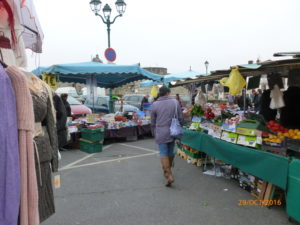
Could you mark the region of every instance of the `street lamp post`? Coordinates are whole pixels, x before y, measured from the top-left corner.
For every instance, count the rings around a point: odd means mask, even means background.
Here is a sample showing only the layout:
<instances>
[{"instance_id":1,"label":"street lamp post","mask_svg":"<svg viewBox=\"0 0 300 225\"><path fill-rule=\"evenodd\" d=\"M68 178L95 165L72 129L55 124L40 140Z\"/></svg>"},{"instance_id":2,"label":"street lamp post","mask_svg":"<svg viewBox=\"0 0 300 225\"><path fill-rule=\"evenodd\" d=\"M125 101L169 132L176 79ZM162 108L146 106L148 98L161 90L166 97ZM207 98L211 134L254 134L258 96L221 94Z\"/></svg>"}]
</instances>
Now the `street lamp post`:
<instances>
[{"instance_id":1,"label":"street lamp post","mask_svg":"<svg viewBox=\"0 0 300 225\"><path fill-rule=\"evenodd\" d=\"M204 61L206 62L204 63L206 68L206 77L208 74L208 70L209 62L208 61Z\"/></svg>"},{"instance_id":2,"label":"street lamp post","mask_svg":"<svg viewBox=\"0 0 300 225\"><path fill-rule=\"evenodd\" d=\"M103 11L103 16L100 14L99 13L101 9L101 4L103 3L99 0L91 0L90 3L91 9L95 14L95 15L100 17L102 19L103 23L107 25L108 43L108 48L112 47L111 46L110 39L110 30L111 32L110 26L115 22L118 17L123 17L121 16L125 13L126 7L126 3L122 0L117 0L115 3L117 11L119 14L117 16L116 15L112 21L111 18L111 12L112 10L108 4L105 4L102 11ZM111 114L112 113L115 112L114 111L112 95L112 88L110 88L109 110Z\"/></svg>"},{"instance_id":3,"label":"street lamp post","mask_svg":"<svg viewBox=\"0 0 300 225\"><path fill-rule=\"evenodd\" d=\"M111 47L110 42L110 30L111 32L110 26L115 22L118 17L123 17L121 16L125 13L126 7L126 3L122 0L117 0L115 4L116 6L116 8L119 14L111 21L111 12L112 10L108 4L105 4L102 11L103 11L103 16L100 14L99 13L101 9L101 4L103 3L99 0L91 0L90 3L91 9L95 14L95 15L100 17L102 19L103 23L107 25L108 43L108 48L110 48Z\"/></svg>"}]
</instances>

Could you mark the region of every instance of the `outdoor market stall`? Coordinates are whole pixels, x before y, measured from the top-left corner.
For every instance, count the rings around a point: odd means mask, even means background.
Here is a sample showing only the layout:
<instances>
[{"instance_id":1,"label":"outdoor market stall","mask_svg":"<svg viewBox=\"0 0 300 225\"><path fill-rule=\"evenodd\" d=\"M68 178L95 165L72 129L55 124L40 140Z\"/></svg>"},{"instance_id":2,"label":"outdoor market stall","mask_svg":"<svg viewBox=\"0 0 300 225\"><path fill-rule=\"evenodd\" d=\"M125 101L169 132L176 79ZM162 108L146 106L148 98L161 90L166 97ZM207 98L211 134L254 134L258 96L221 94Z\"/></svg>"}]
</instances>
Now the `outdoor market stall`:
<instances>
[{"instance_id":1,"label":"outdoor market stall","mask_svg":"<svg viewBox=\"0 0 300 225\"><path fill-rule=\"evenodd\" d=\"M298 98L293 103L288 102L287 95L288 91L286 91L284 100L287 105L274 108L275 112L279 107L281 114L280 124L275 121L276 113L273 121L268 119L266 124L260 116L254 113L245 112L232 104L203 103L199 105L195 105L188 113L192 114L193 118L190 126L185 128L182 138L177 143L179 153L182 157L199 165L207 165L208 158L213 158L212 162L214 166L214 175L218 174L216 163L215 159L231 166L220 166L223 175L228 175L226 169L230 168L229 177L234 178L239 181L240 186L250 192L259 202L269 206L274 205L278 202L282 203L285 198L286 204L286 210L289 217L300 222L300 162L299 158L300 146L300 126L296 126L299 116L290 116L289 120L286 120L286 112L290 105L297 105ZM243 76L260 76L264 74L268 74L268 78L273 79L279 74L279 77L288 77L290 81L288 85L299 87L300 64L300 59L293 59L291 60L283 60L250 65L244 65L240 70ZM213 72L211 76L195 79L199 82L204 82L208 80L219 80L230 75L227 81L232 80L233 70L219 71ZM196 80L179 81L180 85L186 85ZM235 88L239 86L239 82L229 85L231 94L232 90L231 87ZM269 85L272 90L277 89L269 79ZM286 196L280 195L276 195L281 188ZM271 107L272 98L266 107ZM237 169L235 174L232 173L233 169ZM295 109L291 111L299 112ZM243 87L238 91L241 92Z\"/></svg>"},{"instance_id":2,"label":"outdoor market stall","mask_svg":"<svg viewBox=\"0 0 300 225\"><path fill-rule=\"evenodd\" d=\"M48 67L40 67L33 71L36 74L40 76L44 74L54 74L58 80L62 82L71 82L92 84L90 89L92 93L90 96L94 102L94 87L110 88L110 112L113 113L113 106L112 89L134 81L147 79L156 80L161 80L163 76L155 74L143 69L137 65L127 65L105 64L97 62L85 62L83 63L59 64ZM140 135L148 134L150 130L149 119L145 115L138 118L133 119L133 114L129 115L121 115L109 114L109 117L97 116L97 121L93 121L89 125L99 121L105 128L105 138L124 137L136 137ZM88 118L82 118L78 121L74 121L74 124L71 124L73 133L81 131L75 127L82 124L90 123ZM73 138L77 140L78 135L74 133ZM124 116L121 119L120 116Z\"/></svg>"}]
</instances>

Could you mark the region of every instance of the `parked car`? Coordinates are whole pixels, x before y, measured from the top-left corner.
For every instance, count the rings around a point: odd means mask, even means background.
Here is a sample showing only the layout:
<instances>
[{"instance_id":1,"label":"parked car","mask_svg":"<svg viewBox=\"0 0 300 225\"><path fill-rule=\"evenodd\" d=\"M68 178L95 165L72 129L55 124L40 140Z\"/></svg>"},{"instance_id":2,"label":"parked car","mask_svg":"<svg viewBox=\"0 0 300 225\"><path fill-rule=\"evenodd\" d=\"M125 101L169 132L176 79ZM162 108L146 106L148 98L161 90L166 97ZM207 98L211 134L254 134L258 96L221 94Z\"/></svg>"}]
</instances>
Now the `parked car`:
<instances>
[{"instance_id":1,"label":"parked car","mask_svg":"<svg viewBox=\"0 0 300 225\"><path fill-rule=\"evenodd\" d=\"M70 105L71 109L71 112L73 119L86 116L87 114L91 114L92 113L91 109L84 105L80 102L71 96L70 97L69 95L67 100Z\"/></svg>"},{"instance_id":2,"label":"parked car","mask_svg":"<svg viewBox=\"0 0 300 225\"><path fill-rule=\"evenodd\" d=\"M126 94L128 95L124 95L124 103L130 105L137 107L139 109L141 109L141 104L143 99L145 95L141 94Z\"/></svg>"},{"instance_id":3,"label":"parked car","mask_svg":"<svg viewBox=\"0 0 300 225\"><path fill-rule=\"evenodd\" d=\"M85 105L92 109L94 108L94 113L109 113L109 96L99 96L94 98L94 103L93 105L92 99L88 99L85 101ZM132 112L138 110L138 108L134 106L126 104L123 104L123 112ZM121 105L119 102L116 102L114 103L115 111L120 111Z\"/></svg>"},{"instance_id":4,"label":"parked car","mask_svg":"<svg viewBox=\"0 0 300 225\"><path fill-rule=\"evenodd\" d=\"M82 102L80 103L84 102L84 99L79 96L75 88L76 87L60 87L59 89L58 87L56 91L55 91L59 96L64 93L68 94L68 96L70 96L76 99L80 102Z\"/></svg>"}]
</instances>

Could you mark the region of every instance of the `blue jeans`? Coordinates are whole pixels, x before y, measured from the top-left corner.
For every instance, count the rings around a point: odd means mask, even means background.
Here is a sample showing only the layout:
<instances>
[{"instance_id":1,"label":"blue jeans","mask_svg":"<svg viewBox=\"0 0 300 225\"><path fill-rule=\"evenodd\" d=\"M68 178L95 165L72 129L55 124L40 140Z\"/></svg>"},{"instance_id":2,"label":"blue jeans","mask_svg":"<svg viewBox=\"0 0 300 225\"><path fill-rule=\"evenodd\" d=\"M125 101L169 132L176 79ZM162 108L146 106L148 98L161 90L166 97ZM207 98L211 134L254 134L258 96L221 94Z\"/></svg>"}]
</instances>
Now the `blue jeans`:
<instances>
[{"instance_id":1,"label":"blue jeans","mask_svg":"<svg viewBox=\"0 0 300 225\"><path fill-rule=\"evenodd\" d=\"M158 144L158 146L160 154L161 157L168 156L173 156L175 155L174 150L175 145L175 141L172 142L160 144Z\"/></svg>"}]
</instances>

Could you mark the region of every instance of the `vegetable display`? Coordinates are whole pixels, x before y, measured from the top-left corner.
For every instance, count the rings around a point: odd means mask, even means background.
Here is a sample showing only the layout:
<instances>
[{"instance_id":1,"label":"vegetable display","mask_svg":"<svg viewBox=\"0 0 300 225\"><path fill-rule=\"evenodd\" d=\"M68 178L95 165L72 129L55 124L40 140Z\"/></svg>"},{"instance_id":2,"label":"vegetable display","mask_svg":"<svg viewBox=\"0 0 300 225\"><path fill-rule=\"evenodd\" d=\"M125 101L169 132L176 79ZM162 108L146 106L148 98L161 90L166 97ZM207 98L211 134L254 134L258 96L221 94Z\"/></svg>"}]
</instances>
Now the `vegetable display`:
<instances>
[{"instance_id":1,"label":"vegetable display","mask_svg":"<svg viewBox=\"0 0 300 225\"><path fill-rule=\"evenodd\" d=\"M191 111L191 115L200 117L203 116L204 112L204 111L200 105L195 104L192 109Z\"/></svg>"}]
</instances>

